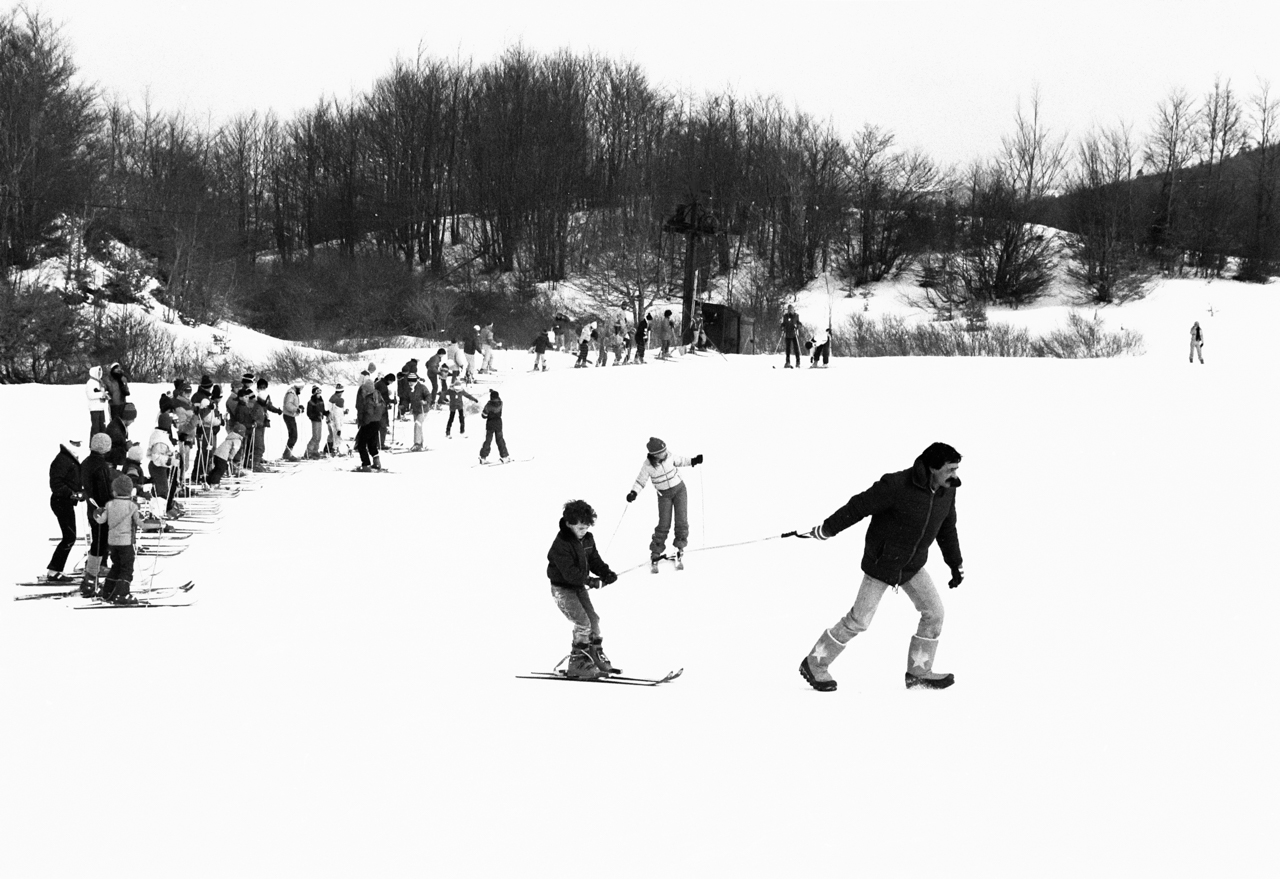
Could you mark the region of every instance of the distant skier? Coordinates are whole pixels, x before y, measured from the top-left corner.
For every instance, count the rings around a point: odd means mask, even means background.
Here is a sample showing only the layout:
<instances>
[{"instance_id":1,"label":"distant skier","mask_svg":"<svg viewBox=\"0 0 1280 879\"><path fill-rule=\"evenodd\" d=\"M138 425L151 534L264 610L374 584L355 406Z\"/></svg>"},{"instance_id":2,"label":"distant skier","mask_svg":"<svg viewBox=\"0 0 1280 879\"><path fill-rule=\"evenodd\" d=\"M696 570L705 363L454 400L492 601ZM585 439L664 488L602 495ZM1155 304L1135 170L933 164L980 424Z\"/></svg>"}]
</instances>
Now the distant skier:
<instances>
[{"instance_id":1,"label":"distant skier","mask_svg":"<svg viewBox=\"0 0 1280 879\"><path fill-rule=\"evenodd\" d=\"M135 547L137 529L142 524L143 516L139 507L132 499L133 483L127 476L117 475L112 482L113 498L94 512L95 521L107 530L107 546L111 565L102 586L101 597L113 603L124 604L137 602L131 595L131 585L136 554Z\"/></svg>"},{"instance_id":2,"label":"distant skier","mask_svg":"<svg viewBox=\"0 0 1280 879\"><path fill-rule=\"evenodd\" d=\"M451 438L451 429L456 415L458 417L461 437L465 437L465 415L463 399L467 399L478 405L478 400L466 391L460 378L455 376L446 392L450 412L446 427L446 439Z\"/></svg>"},{"instance_id":3,"label":"distant skier","mask_svg":"<svg viewBox=\"0 0 1280 879\"><path fill-rule=\"evenodd\" d=\"M536 334L532 342L532 349L535 354L535 359L533 365L532 372L546 371L547 367L546 360L546 353L549 343L550 330Z\"/></svg>"},{"instance_id":4,"label":"distant skier","mask_svg":"<svg viewBox=\"0 0 1280 879\"><path fill-rule=\"evenodd\" d=\"M1189 362L1194 362L1195 358L1199 357L1199 362L1203 365L1204 361L1201 349L1204 343L1203 334L1198 321L1193 323L1190 332L1190 349Z\"/></svg>"},{"instance_id":5,"label":"distant skier","mask_svg":"<svg viewBox=\"0 0 1280 879\"><path fill-rule=\"evenodd\" d=\"M482 358L480 372L486 374L496 373L493 350L496 344L492 321L481 330L479 349Z\"/></svg>"},{"instance_id":6,"label":"distant skier","mask_svg":"<svg viewBox=\"0 0 1280 879\"><path fill-rule=\"evenodd\" d=\"M687 546L689 530L687 489L677 469L684 466L695 467L704 461L701 453L690 458L671 454L663 440L652 436L647 443L647 457L626 499L628 503L632 503L648 482L652 481L657 495L659 518L651 539L650 550L651 572L658 573L658 563L665 554L667 536L671 529L673 513L675 521L675 537L673 541L678 566L683 567L683 550Z\"/></svg>"},{"instance_id":7,"label":"distant skier","mask_svg":"<svg viewBox=\"0 0 1280 879\"><path fill-rule=\"evenodd\" d=\"M635 331L635 362L638 364L644 363L644 357L647 349L648 333L649 326L648 321L648 315L646 315L646 319L638 322Z\"/></svg>"},{"instance_id":8,"label":"distant skier","mask_svg":"<svg viewBox=\"0 0 1280 879\"><path fill-rule=\"evenodd\" d=\"M343 418L348 412L344 398L344 386L340 383L336 383L334 391L328 399L326 451L330 456L338 456L342 435L342 428Z\"/></svg>"},{"instance_id":9,"label":"distant skier","mask_svg":"<svg viewBox=\"0 0 1280 879\"><path fill-rule=\"evenodd\" d=\"M963 580L963 563L956 526L955 491L961 484L956 475L962 456L949 445L934 442L918 456L910 469L883 475L874 485L854 497L806 535L823 541L834 536L862 519L872 517L865 536L861 567L864 574L855 602L849 612L822 635L800 665L800 674L818 691L833 691L837 684L827 670L853 637L868 628L885 590L901 587L921 614L916 634L911 639L905 681L907 688L943 689L954 683L954 675L933 672L933 663L944 617L942 601L925 567L930 544L936 540L952 573L948 586L956 589Z\"/></svg>"},{"instance_id":10,"label":"distant skier","mask_svg":"<svg viewBox=\"0 0 1280 879\"><path fill-rule=\"evenodd\" d=\"M85 386L85 393L91 421L90 439L94 433L104 432L107 420L106 415L110 396L103 382L101 366L94 366L89 369L89 378Z\"/></svg>"},{"instance_id":11,"label":"distant skier","mask_svg":"<svg viewBox=\"0 0 1280 879\"><path fill-rule=\"evenodd\" d=\"M61 532L61 539L55 547L44 578L48 582L62 582L72 579L63 573L66 561L77 537L74 510L75 504L85 498L81 480L81 465L75 451L81 444L76 440L69 440L61 445L49 467L50 507L56 518Z\"/></svg>"},{"instance_id":12,"label":"distant skier","mask_svg":"<svg viewBox=\"0 0 1280 879\"><path fill-rule=\"evenodd\" d=\"M427 415L431 409L437 396L437 379L432 375L432 388L428 389L426 383L415 374L410 374L409 408L413 419L413 444L409 451L424 451L424 428Z\"/></svg>"},{"instance_id":13,"label":"distant skier","mask_svg":"<svg viewBox=\"0 0 1280 879\"><path fill-rule=\"evenodd\" d=\"M795 365L797 368L801 365L798 335L800 324L799 318L795 311L794 306L789 304L781 324L781 329L785 342L784 368L792 368L790 358L793 352L796 359Z\"/></svg>"},{"instance_id":14,"label":"distant skier","mask_svg":"<svg viewBox=\"0 0 1280 879\"><path fill-rule=\"evenodd\" d=\"M312 385L310 396L306 404L305 410L311 429L311 436L306 448L304 458L313 460L321 457L320 448L321 449L323 424L326 419L326 410L322 390L319 385Z\"/></svg>"},{"instance_id":15,"label":"distant skier","mask_svg":"<svg viewBox=\"0 0 1280 879\"><path fill-rule=\"evenodd\" d=\"M481 412L481 416L486 422L486 436L479 453L479 463L484 464L490 452L492 443L496 441L501 463L508 463L510 459L503 432L503 404L497 389L491 389L490 394L490 399L484 406Z\"/></svg>"},{"instance_id":16,"label":"distant skier","mask_svg":"<svg viewBox=\"0 0 1280 879\"><path fill-rule=\"evenodd\" d=\"M381 469L379 437L382 417L386 408L382 396L377 390L371 373L365 375L357 394L356 402L357 416L357 433L355 439L356 448L361 460L360 472L366 472L376 469Z\"/></svg>"},{"instance_id":17,"label":"distant skier","mask_svg":"<svg viewBox=\"0 0 1280 879\"><path fill-rule=\"evenodd\" d=\"M552 596L561 612L573 623L571 650L566 675L571 678L592 679L619 671L613 667L603 649L599 619L587 590L611 584L617 580L617 576L598 554L593 534L588 529L597 521L594 509L585 500L571 500L564 505L558 533L548 552L547 575L550 581Z\"/></svg>"},{"instance_id":18,"label":"distant skier","mask_svg":"<svg viewBox=\"0 0 1280 879\"><path fill-rule=\"evenodd\" d=\"M829 365L830 334L830 327L820 328L815 333L812 339L811 369L817 367L820 359L824 368Z\"/></svg>"},{"instance_id":19,"label":"distant skier","mask_svg":"<svg viewBox=\"0 0 1280 879\"><path fill-rule=\"evenodd\" d=\"M304 383L302 377L297 377L292 382L283 399L281 408L287 436L286 446L281 458L285 461L299 461L293 451L299 437L297 422L298 417L304 414L305 404L301 396Z\"/></svg>"},{"instance_id":20,"label":"distant skier","mask_svg":"<svg viewBox=\"0 0 1280 879\"><path fill-rule=\"evenodd\" d=\"M110 501L113 496L111 488L112 482L120 474L113 469L107 459L112 443L110 436L105 433L94 434L90 444L91 454L81 462L81 481L86 499L90 502L86 511L90 537L90 543L86 558L80 592L82 597L94 597L101 570L101 565L107 554L107 530L94 519L95 511Z\"/></svg>"},{"instance_id":21,"label":"distant skier","mask_svg":"<svg viewBox=\"0 0 1280 879\"><path fill-rule=\"evenodd\" d=\"M107 374L103 378L104 389L108 394L109 412L114 417L119 417L130 396L130 390L121 364L115 361L109 366Z\"/></svg>"}]
</instances>

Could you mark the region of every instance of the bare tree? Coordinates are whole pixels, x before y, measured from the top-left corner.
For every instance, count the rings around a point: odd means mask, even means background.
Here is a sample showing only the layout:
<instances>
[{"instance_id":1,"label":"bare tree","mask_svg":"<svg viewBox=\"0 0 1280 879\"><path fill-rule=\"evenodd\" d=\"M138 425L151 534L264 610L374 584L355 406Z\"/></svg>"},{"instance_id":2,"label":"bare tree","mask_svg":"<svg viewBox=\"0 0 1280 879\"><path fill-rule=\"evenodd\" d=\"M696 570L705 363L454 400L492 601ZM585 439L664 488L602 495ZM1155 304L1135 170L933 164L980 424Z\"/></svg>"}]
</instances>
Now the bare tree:
<instances>
[{"instance_id":1,"label":"bare tree","mask_svg":"<svg viewBox=\"0 0 1280 879\"><path fill-rule=\"evenodd\" d=\"M1157 107L1153 128L1144 153L1144 162L1159 176L1160 187L1148 233L1148 244L1166 272L1180 271L1183 262L1182 247L1183 230L1179 204L1181 175L1195 151L1197 134L1195 104L1183 88L1175 88Z\"/></svg>"},{"instance_id":2,"label":"bare tree","mask_svg":"<svg viewBox=\"0 0 1280 879\"><path fill-rule=\"evenodd\" d=\"M1067 196L1073 233L1068 238L1067 250L1070 256L1067 273L1083 293L1083 301L1106 305L1142 297L1148 290L1154 271L1140 248L1140 234L1134 187L1137 153L1130 126L1122 124L1110 129L1090 131L1078 143L1075 169L1070 176Z\"/></svg>"},{"instance_id":3,"label":"bare tree","mask_svg":"<svg viewBox=\"0 0 1280 879\"><path fill-rule=\"evenodd\" d=\"M1251 116L1254 147L1248 158L1252 168L1253 197L1250 211L1244 226L1244 255L1239 276L1242 280L1264 282L1274 273L1280 273L1280 195L1280 97L1273 95L1269 81L1260 80L1257 91L1251 101Z\"/></svg>"}]
</instances>

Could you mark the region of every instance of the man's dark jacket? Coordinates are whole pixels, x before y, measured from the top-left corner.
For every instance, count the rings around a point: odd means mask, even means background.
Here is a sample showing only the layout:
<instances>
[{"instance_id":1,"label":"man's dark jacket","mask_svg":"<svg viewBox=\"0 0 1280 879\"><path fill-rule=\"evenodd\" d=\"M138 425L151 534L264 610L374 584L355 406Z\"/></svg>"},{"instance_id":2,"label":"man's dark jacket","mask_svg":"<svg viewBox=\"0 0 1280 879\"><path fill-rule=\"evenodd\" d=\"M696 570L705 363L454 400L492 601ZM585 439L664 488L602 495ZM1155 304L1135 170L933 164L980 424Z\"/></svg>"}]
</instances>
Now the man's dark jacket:
<instances>
[{"instance_id":1,"label":"man's dark jacket","mask_svg":"<svg viewBox=\"0 0 1280 879\"><path fill-rule=\"evenodd\" d=\"M936 539L948 567L955 568L963 564L956 527L955 492L961 481L954 477L936 491L930 491L930 471L921 459L917 458L912 468L884 475L866 491L854 496L842 507L825 520L822 526L824 535L834 536L867 516L872 518L867 530L861 569L865 573L883 582L896 586L911 579L926 563L929 547Z\"/></svg>"}]
</instances>

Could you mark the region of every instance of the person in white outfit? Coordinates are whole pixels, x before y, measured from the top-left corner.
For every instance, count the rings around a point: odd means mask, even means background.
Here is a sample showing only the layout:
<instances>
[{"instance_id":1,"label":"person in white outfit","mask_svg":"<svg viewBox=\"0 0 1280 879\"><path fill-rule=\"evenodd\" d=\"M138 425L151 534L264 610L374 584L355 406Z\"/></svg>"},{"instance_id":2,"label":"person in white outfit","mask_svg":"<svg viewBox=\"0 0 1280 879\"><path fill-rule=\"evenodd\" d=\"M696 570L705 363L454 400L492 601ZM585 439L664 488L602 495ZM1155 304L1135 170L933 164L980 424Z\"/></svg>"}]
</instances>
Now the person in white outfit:
<instances>
[{"instance_id":1,"label":"person in white outfit","mask_svg":"<svg viewBox=\"0 0 1280 879\"><path fill-rule=\"evenodd\" d=\"M94 366L89 369L89 378L85 386L85 393L91 421L90 439L94 434L106 432L106 413L108 408L109 394L102 383L102 366Z\"/></svg>"},{"instance_id":2,"label":"person in white outfit","mask_svg":"<svg viewBox=\"0 0 1280 879\"><path fill-rule=\"evenodd\" d=\"M667 537L671 529L673 514L675 521L675 537L672 543L676 550L677 565L682 567L683 550L687 546L689 530L687 490L677 468L684 466L696 466L704 461L701 454L689 458L670 453L665 443L659 438L651 437L647 444L647 457L626 500L632 503L647 483L652 482L658 496L659 519L652 536L650 545L651 569L656 574L659 560L664 556Z\"/></svg>"}]
</instances>

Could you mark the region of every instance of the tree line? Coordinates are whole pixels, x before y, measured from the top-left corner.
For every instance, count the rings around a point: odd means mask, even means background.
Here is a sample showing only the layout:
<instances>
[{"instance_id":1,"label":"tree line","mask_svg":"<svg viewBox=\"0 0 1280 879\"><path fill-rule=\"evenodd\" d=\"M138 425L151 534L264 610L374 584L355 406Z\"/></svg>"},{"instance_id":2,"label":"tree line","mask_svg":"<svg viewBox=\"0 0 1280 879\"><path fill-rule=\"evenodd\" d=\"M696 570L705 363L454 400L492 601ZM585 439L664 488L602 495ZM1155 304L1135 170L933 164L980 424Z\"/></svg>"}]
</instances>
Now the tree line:
<instances>
[{"instance_id":1,"label":"tree line","mask_svg":"<svg viewBox=\"0 0 1280 879\"><path fill-rule=\"evenodd\" d=\"M1146 138L1127 125L1087 132L1072 143L1045 124L1038 95L1018 111L997 155L946 169L921 150L901 148L890 131L870 124L849 136L774 97L673 94L654 85L637 64L564 51L543 56L517 46L486 63L419 56L396 61L366 92L344 101L326 98L288 119L253 111L212 127L187 114L102 96L78 82L71 49L47 18L21 7L0 18L0 260L9 304L18 296L11 273L53 255L69 222L85 255L106 253L117 240L146 255L168 306L197 321L236 315L278 336L316 339L363 333L448 333L487 315L533 324L546 318L540 283L582 278L604 306L639 315L692 280L700 290L723 275L734 306L770 320L784 297L826 271L862 286L909 271L920 280L925 304L944 316L963 312L979 327L988 303L1026 303L1041 295L1063 260L1086 298L1105 303L1140 294L1153 272L1192 272L1266 280L1280 259L1275 99L1265 83L1245 99L1221 81L1199 101L1178 90L1160 105ZM68 277L83 298L129 297L135 289L96 290L68 254Z\"/></svg>"}]
</instances>

